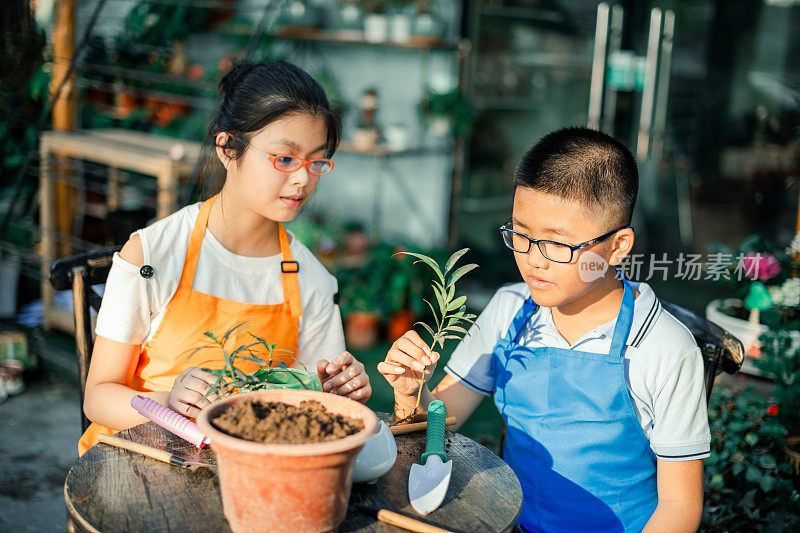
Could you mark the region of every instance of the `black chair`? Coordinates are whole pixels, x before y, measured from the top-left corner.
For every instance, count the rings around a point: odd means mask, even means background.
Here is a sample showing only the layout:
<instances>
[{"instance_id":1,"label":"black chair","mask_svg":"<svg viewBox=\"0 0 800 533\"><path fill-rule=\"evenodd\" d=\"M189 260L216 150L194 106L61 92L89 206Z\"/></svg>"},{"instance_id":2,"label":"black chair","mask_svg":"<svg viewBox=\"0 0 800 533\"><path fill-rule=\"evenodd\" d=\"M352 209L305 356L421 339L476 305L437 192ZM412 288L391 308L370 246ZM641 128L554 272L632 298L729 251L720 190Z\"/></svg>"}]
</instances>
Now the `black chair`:
<instances>
[{"instance_id":1,"label":"black chair","mask_svg":"<svg viewBox=\"0 0 800 533\"><path fill-rule=\"evenodd\" d=\"M726 330L702 317L678 305L661 300L662 307L671 314L689 329L701 350L704 364L704 376L706 391L706 400L708 405L716 376L723 372L733 375L741 369L745 355L745 350L741 341Z\"/></svg>"},{"instance_id":2,"label":"black chair","mask_svg":"<svg viewBox=\"0 0 800 533\"><path fill-rule=\"evenodd\" d=\"M79 369L82 432L86 430L90 423L83 410L84 393L94 342L94 338L91 325L90 308L100 311L101 298L92 287L96 285L105 283L111 266L113 255L123 247L115 246L61 258L52 263L49 274L50 283L57 290L72 290L74 307L75 335Z\"/></svg>"}]
</instances>

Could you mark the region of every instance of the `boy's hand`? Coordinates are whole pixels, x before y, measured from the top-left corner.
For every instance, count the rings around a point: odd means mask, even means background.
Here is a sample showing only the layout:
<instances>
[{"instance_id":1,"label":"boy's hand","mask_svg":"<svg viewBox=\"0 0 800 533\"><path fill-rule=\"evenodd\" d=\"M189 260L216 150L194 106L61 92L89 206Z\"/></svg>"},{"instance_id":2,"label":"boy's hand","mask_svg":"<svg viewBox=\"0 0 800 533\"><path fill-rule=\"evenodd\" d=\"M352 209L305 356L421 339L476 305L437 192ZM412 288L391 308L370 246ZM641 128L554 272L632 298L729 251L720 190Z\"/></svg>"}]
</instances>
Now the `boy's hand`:
<instances>
[{"instance_id":1,"label":"boy's hand","mask_svg":"<svg viewBox=\"0 0 800 533\"><path fill-rule=\"evenodd\" d=\"M372 390L364 365L353 357L349 352L344 352L331 362L320 360L317 365L318 375L324 391L343 396L364 403L370 398Z\"/></svg>"},{"instance_id":2,"label":"boy's hand","mask_svg":"<svg viewBox=\"0 0 800 533\"><path fill-rule=\"evenodd\" d=\"M169 394L167 407L185 416L196 418L202 409L217 398L214 393L203 399L209 389L218 380L215 376L197 367L188 367L181 375L177 377Z\"/></svg>"},{"instance_id":3,"label":"boy's hand","mask_svg":"<svg viewBox=\"0 0 800 533\"><path fill-rule=\"evenodd\" d=\"M425 370L425 380L429 380L439 359L439 353L431 351L428 346L415 331L410 330L394 342L383 362L379 363L377 368L391 386L399 393L407 395L416 395L420 385L419 381L422 376L422 371Z\"/></svg>"}]
</instances>

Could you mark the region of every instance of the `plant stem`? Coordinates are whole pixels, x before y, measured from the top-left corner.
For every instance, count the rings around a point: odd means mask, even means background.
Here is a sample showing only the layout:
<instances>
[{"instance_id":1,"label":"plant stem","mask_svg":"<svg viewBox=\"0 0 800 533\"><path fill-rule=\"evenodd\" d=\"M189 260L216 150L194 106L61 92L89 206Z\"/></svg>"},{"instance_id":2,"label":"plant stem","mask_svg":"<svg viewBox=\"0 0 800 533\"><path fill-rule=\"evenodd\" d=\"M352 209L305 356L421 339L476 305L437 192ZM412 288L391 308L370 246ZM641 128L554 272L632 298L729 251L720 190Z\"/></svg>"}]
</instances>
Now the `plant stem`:
<instances>
[{"instance_id":1,"label":"plant stem","mask_svg":"<svg viewBox=\"0 0 800 533\"><path fill-rule=\"evenodd\" d=\"M417 396L417 398L414 410L415 415L417 411L421 401L421 396L422 392L425 382L426 373L425 369L423 369Z\"/></svg>"}]
</instances>

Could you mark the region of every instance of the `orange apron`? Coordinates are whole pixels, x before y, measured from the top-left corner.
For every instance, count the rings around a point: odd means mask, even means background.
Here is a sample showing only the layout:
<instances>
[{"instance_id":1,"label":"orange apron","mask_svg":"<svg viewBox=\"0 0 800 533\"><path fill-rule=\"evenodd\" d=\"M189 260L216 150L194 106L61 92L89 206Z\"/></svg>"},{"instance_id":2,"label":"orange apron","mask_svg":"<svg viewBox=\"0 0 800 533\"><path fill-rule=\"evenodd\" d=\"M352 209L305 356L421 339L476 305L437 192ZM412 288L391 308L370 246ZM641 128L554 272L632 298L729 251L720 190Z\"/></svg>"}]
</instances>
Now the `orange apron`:
<instances>
[{"instance_id":1,"label":"orange apron","mask_svg":"<svg viewBox=\"0 0 800 533\"><path fill-rule=\"evenodd\" d=\"M190 358L186 358L195 348L206 343L205 331L213 331L220 335L235 325L246 320L249 327L242 328L229 338L225 346L231 347L253 342L250 332L295 354L297 350L299 319L302 313L297 271L299 266L292 259L288 236L283 226L279 224L279 241L282 258L281 273L284 302L276 305L262 305L248 304L215 297L191 289L210 210L216 196L202 203L189 240L187 254L178 288L168 304L158 329L151 339L142 346L135 372L127 384L132 389L145 392L170 391L176 378L189 366L219 369L224 367L224 359L219 349L211 348L198 351ZM123 429L111 429L93 422L79 440L79 455L98 442L98 433L113 434ZM259 366L254 362L241 360L236 366L245 373L256 371ZM290 366L293 362L290 355L277 356L273 358Z\"/></svg>"}]
</instances>

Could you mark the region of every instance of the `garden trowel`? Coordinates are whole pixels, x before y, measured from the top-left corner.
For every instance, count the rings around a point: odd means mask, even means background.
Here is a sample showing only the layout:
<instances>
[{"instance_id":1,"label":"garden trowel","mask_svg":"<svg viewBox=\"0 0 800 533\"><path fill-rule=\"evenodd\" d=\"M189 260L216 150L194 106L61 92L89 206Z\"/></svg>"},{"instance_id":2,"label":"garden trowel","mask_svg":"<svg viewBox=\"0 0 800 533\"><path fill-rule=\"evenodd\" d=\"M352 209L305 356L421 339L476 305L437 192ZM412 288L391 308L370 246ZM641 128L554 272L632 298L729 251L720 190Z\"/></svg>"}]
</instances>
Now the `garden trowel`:
<instances>
[{"instance_id":1,"label":"garden trowel","mask_svg":"<svg viewBox=\"0 0 800 533\"><path fill-rule=\"evenodd\" d=\"M438 508L444 499L448 489L452 470L452 460L448 460L444 452L444 446L446 411L445 405L440 399L429 404L426 440L426 451L421 457L421 464L412 464L409 479L409 498L412 506L419 514L426 515Z\"/></svg>"}]
</instances>

